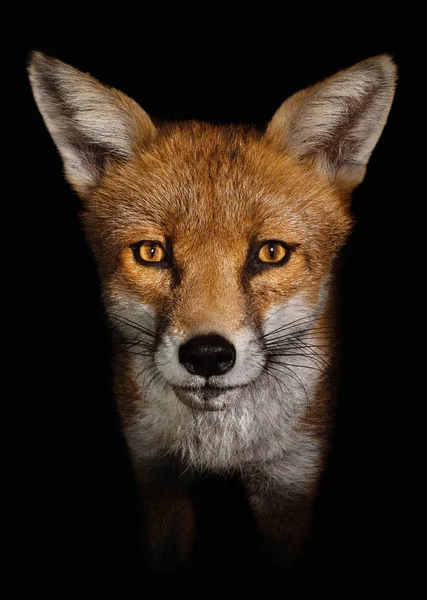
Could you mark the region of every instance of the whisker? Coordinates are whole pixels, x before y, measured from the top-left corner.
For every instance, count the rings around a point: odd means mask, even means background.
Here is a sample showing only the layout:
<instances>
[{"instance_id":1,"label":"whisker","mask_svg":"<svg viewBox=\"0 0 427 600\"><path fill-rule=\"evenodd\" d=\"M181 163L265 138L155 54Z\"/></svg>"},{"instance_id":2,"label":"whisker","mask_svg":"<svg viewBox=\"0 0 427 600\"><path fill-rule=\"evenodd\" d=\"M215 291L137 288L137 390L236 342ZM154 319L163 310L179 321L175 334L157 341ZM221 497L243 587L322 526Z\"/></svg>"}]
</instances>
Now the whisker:
<instances>
[{"instance_id":1,"label":"whisker","mask_svg":"<svg viewBox=\"0 0 427 600\"><path fill-rule=\"evenodd\" d=\"M311 356L316 360L326 365L330 356L329 349L333 349L329 346L319 346L304 342L302 340L290 339L285 341L267 346L265 350L267 354L280 353L286 354L287 352L296 351L300 351Z\"/></svg>"},{"instance_id":2,"label":"whisker","mask_svg":"<svg viewBox=\"0 0 427 600\"><path fill-rule=\"evenodd\" d=\"M134 329L140 333L142 333L150 337L155 338L155 333L151 330L123 316L113 313L109 316L114 320L122 324L122 325L126 325Z\"/></svg>"},{"instance_id":3,"label":"whisker","mask_svg":"<svg viewBox=\"0 0 427 600\"><path fill-rule=\"evenodd\" d=\"M147 364L149 365L144 365L142 369L138 372L134 380L134 383L137 384L138 379L142 376L144 372L148 370L148 369L152 367L152 364Z\"/></svg>"},{"instance_id":4,"label":"whisker","mask_svg":"<svg viewBox=\"0 0 427 600\"><path fill-rule=\"evenodd\" d=\"M144 386L147 388L149 388L155 380L159 374L159 372L154 368L154 364L153 363L149 365L152 370L151 374L150 374L148 380L147 377L144 381Z\"/></svg>"},{"instance_id":5,"label":"whisker","mask_svg":"<svg viewBox=\"0 0 427 600\"><path fill-rule=\"evenodd\" d=\"M155 317L154 317L146 310L141 306L139 306L139 309L143 311L153 322L156 326L157 325L157 321L156 321Z\"/></svg>"},{"instance_id":6,"label":"whisker","mask_svg":"<svg viewBox=\"0 0 427 600\"><path fill-rule=\"evenodd\" d=\"M276 368L269 365L267 365L264 372L268 374L268 376L269 376L273 377L279 386L283 393L283 389L284 387L289 394L292 399L294 405L294 397L290 388L282 381L272 372L273 369L282 372L281 370ZM286 408L286 404L285 407L285 412L286 416L290 416L287 413Z\"/></svg>"},{"instance_id":7,"label":"whisker","mask_svg":"<svg viewBox=\"0 0 427 600\"><path fill-rule=\"evenodd\" d=\"M309 356L318 363L322 364L326 369L329 365L324 356L315 350L314 347L306 343L298 338L291 338L287 344L279 344L270 348L270 352L275 352L279 351L299 349L303 351L305 350L304 355ZM324 355L329 356L325 351ZM309 354L306 353L309 352Z\"/></svg>"},{"instance_id":8,"label":"whisker","mask_svg":"<svg viewBox=\"0 0 427 600\"><path fill-rule=\"evenodd\" d=\"M279 335L275 335L275 337L271 339L269 338L270 334L268 334L268 339L266 339L265 344L271 343L279 339L285 339L291 336L295 336L316 335L323 334L326 332L334 331L335 329L333 327L324 325L326 326L314 326L310 328L306 328L298 329L294 331L288 331ZM267 338L267 336L264 337Z\"/></svg>"},{"instance_id":9,"label":"whisker","mask_svg":"<svg viewBox=\"0 0 427 600\"><path fill-rule=\"evenodd\" d=\"M304 369L315 370L324 373L324 370L323 370L318 367L306 365L284 363L280 361L276 361L270 360L270 362L274 364L278 364L282 366L289 367L306 368ZM284 356L289 356L287 355L281 355Z\"/></svg>"},{"instance_id":10,"label":"whisker","mask_svg":"<svg viewBox=\"0 0 427 600\"><path fill-rule=\"evenodd\" d=\"M311 323L316 323L322 315L317 314L312 316L307 316L296 319L281 326L265 334L261 335L258 339L264 339L276 334L281 331L284 331L288 329L297 327L301 327L305 325L309 325ZM322 317L327 320L332 319L332 317Z\"/></svg>"},{"instance_id":11,"label":"whisker","mask_svg":"<svg viewBox=\"0 0 427 600\"><path fill-rule=\"evenodd\" d=\"M297 337L302 339L307 338L313 338L314 340L323 338L328 339L334 337L334 330L325 328L320 329L309 329L293 331L290 331L284 334L278 335L271 339L266 340L263 345L268 345L274 343L276 343L282 340L286 340L293 337Z\"/></svg>"},{"instance_id":12,"label":"whisker","mask_svg":"<svg viewBox=\"0 0 427 600\"><path fill-rule=\"evenodd\" d=\"M327 372L330 368L328 362L319 360L316 356L309 354L305 352L282 352L278 351L276 352L270 352L269 356L276 358L282 359L298 357L302 357L305 358L313 364L311 365L305 365L314 368L314 364L320 372Z\"/></svg>"},{"instance_id":13,"label":"whisker","mask_svg":"<svg viewBox=\"0 0 427 600\"><path fill-rule=\"evenodd\" d=\"M289 365L282 363L273 361L269 361L269 368L273 369L286 375L298 383L303 390L307 400L309 403L309 399L308 394L305 387L299 377L297 377L295 373L289 368ZM283 371L281 368L271 366L273 364L278 364L285 367L287 371Z\"/></svg>"},{"instance_id":14,"label":"whisker","mask_svg":"<svg viewBox=\"0 0 427 600\"><path fill-rule=\"evenodd\" d=\"M150 342L144 340L140 338L130 338L132 339L118 340L118 344L123 347L142 346L146 347L147 348L154 348L154 343L150 341Z\"/></svg>"},{"instance_id":15,"label":"whisker","mask_svg":"<svg viewBox=\"0 0 427 600\"><path fill-rule=\"evenodd\" d=\"M274 349L278 349L283 348L285 349L289 347L292 348L294 343L295 342L288 341L283 343L273 344L266 346L266 349L269 350L270 348ZM332 346L328 345L304 344L309 348L315 348L321 350L321 351L330 349L331 347ZM327 352L325 355L328 356Z\"/></svg>"},{"instance_id":16,"label":"whisker","mask_svg":"<svg viewBox=\"0 0 427 600\"><path fill-rule=\"evenodd\" d=\"M315 350L320 348L319 347L306 342L298 338L295 341L298 345L309 352L316 357L318 361L324 365L327 368L329 364L325 357L330 358L330 353L326 352L321 353Z\"/></svg>"},{"instance_id":17,"label":"whisker","mask_svg":"<svg viewBox=\"0 0 427 600\"><path fill-rule=\"evenodd\" d=\"M309 317L303 317L284 324L278 327L273 330L261 335L258 339L264 339L269 337L281 331L287 330L287 329L310 324L311 323L315 323L318 318L311 316Z\"/></svg>"},{"instance_id":18,"label":"whisker","mask_svg":"<svg viewBox=\"0 0 427 600\"><path fill-rule=\"evenodd\" d=\"M263 322L267 322L279 312L283 310L289 310L289 308L286 304L278 309ZM306 318L317 318L320 314L321 316L321 312L318 312L313 315L306 315L295 320L290 322L289 324L293 323L299 320L302 320ZM293 310L301 308L305 310L307 310L307 306L304 304L298 304L300 305L295 305L293 306Z\"/></svg>"},{"instance_id":19,"label":"whisker","mask_svg":"<svg viewBox=\"0 0 427 600\"><path fill-rule=\"evenodd\" d=\"M152 355L153 354L148 352L146 353L142 352L138 352L130 350L122 350L122 353L132 354L130 355L134 356L151 357Z\"/></svg>"}]
</instances>

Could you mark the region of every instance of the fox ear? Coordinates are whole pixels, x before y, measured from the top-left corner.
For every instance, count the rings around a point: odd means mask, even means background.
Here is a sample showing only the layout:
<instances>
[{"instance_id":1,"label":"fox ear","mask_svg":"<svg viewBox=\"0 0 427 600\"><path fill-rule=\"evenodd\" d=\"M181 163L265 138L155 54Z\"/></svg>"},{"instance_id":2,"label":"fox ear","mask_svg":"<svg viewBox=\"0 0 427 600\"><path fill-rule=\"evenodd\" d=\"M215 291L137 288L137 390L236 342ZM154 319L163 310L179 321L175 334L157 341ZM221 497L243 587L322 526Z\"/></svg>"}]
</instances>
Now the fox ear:
<instances>
[{"instance_id":1,"label":"fox ear","mask_svg":"<svg viewBox=\"0 0 427 600\"><path fill-rule=\"evenodd\" d=\"M358 185L363 179L369 158L380 136L387 119L392 103L397 75L397 69L389 55L381 55L366 60L340 72L329 78L292 96L282 104L275 114L267 129L266 136L276 144L289 151L299 159L309 159L331 180L350 189Z\"/></svg>"},{"instance_id":2,"label":"fox ear","mask_svg":"<svg viewBox=\"0 0 427 600\"><path fill-rule=\"evenodd\" d=\"M51 58L39 52L34 52L30 59L28 68L30 81L35 99L42 116L63 160L66 178L69 182L80 194L85 195L96 185L99 180L107 161L113 158L120 160L129 159L138 148L144 147L155 134L155 127L147 114L138 104L121 92L103 85L92 77L56 59Z\"/></svg>"}]
</instances>

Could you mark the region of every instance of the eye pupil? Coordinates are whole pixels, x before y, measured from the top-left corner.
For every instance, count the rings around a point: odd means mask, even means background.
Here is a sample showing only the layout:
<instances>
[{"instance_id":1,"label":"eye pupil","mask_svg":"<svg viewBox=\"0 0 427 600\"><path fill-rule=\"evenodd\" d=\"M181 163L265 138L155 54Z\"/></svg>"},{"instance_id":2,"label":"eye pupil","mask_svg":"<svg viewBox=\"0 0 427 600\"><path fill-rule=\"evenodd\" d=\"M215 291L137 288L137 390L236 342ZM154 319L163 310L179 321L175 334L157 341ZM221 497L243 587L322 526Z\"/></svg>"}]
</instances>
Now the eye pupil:
<instances>
[{"instance_id":1,"label":"eye pupil","mask_svg":"<svg viewBox=\"0 0 427 600\"><path fill-rule=\"evenodd\" d=\"M274 259L275 253L275 246L274 244L270 244L269 248L270 258L273 259Z\"/></svg>"},{"instance_id":2,"label":"eye pupil","mask_svg":"<svg viewBox=\"0 0 427 600\"><path fill-rule=\"evenodd\" d=\"M153 258L155 254L156 250L156 248L153 244L150 249L150 257Z\"/></svg>"}]
</instances>

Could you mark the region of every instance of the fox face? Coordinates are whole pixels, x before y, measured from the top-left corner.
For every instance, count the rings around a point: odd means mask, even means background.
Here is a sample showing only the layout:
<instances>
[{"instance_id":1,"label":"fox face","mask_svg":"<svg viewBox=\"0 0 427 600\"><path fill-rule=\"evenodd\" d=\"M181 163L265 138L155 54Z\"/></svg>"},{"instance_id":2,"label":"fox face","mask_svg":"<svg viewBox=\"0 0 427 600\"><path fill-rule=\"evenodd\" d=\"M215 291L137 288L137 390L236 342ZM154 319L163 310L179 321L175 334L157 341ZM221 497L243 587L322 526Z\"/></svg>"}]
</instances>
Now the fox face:
<instances>
[{"instance_id":1,"label":"fox face","mask_svg":"<svg viewBox=\"0 0 427 600\"><path fill-rule=\"evenodd\" d=\"M335 259L351 229L350 193L363 180L366 164L386 121L393 95L396 68L386 55L367 60L291 97L279 108L265 132L234 126L223 127L191 122L155 126L144 110L126 96L60 62L36 53L29 70L37 104L63 158L67 179L83 199L82 221L99 266L105 305L114 329L117 354L116 388L123 421L130 446L139 461L172 452L197 468L230 469L273 459L284 452L293 453L299 466L287 475L310 483L312 467L321 454L317 441L330 419L328 374L334 363L335 328L333 318Z\"/></svg>"},{"instance_id":2,"label":"fox face","mask_svg":"<svg viewBox=\"0 0 427 600\"><path fill-rule=\"evenodd\" d=\"M96 251L103 275L105 301L112 319L130 343L134 340L150 347L147 372L191 408L202 411L224 410L231 404L242 403L250 388L259 386L259 379L268 366L273 331L293 321L305 325L314 324L324 309L327 285L333 258L344 240L350 224L347 205L327 181L300 166L253 132L191 124L174 128L159 139L149 152L121 169L120 179L113 169L93 198L93 208L84 217L90 239L98 239L97 222L102 218L104 242ZM107 198L114 199L114 207L105 204ZM305 187L304 197L300 191L301 179ZM150 387L148 380L143 386L147 393Z\"/></svg>"}]
</instances>

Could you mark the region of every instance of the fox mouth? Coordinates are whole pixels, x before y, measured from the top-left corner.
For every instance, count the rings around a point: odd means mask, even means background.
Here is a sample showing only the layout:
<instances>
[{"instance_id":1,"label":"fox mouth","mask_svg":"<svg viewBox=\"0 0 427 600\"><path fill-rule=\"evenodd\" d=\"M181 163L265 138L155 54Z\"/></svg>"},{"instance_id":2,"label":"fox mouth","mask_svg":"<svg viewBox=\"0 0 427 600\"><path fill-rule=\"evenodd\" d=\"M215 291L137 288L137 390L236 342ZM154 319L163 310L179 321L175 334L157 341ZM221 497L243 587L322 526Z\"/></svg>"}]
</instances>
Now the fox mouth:
<instances>
[{"instance_id":1,"label":"fox mouth","mask_svg":"<svg viewBox=\"0 0 427 600\"><path fill-rule=\"evenodd\" d=\"M239 386L220 388L207 385L206 386L198 388L183 387L173 386L174 392L178 399L188 406L197 410L214 411L218 411L225 410L235 394L234 392L238 389Z\"/></svg>"}]
</instances>

